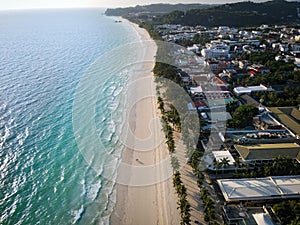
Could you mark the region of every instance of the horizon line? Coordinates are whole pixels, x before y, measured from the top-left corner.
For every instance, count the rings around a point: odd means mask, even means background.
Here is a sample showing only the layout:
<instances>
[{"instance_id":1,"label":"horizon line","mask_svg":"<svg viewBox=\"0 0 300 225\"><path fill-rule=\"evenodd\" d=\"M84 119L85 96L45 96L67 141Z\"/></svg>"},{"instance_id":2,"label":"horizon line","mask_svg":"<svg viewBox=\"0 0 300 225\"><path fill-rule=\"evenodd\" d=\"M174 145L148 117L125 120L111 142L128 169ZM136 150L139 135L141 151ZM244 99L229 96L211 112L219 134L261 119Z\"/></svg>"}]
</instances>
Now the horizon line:
<instances>
[{"instance_id":1,"label":"horizon line","mask_svg":"<svg viewBox=\"0 0 300 225\"><path fill-rule=\"evenodd\" d=\"M110 8L114 9L119 8L123 8L141 6L155 5L162 4L176 5L181 4L185 5L192 4L211 5L216 5L231 4L243 2L248 2L249 0L245 0L236 1L232 2L232 0L227 1L229 2L219 3L205 3L193 2L186 3L182 2L178 3L166 2L157 3L141 4L135 4L123 6L122 5L116 6L99 6L93 5L87 6L81 5L83 6L40 6L26 7L6 8L0 8L0 11L5 11L24 10L34 10L53 9L102 9L106 9ZM251 0L249 2L260 3L272 1L277 1L275 0L265 0L261 1L257 0ZM290 2L300 2L300 0L285 0L283 1Z\"/></svg>"},{"instance_id":2,"label":"horizon line","mask_svg":"<svg viewBox=\"0 0 300 225\"><path fill-rule=\"evenodd\" d=\"M31 10L39 10L56 9L60 9L58 10L63 9L61 10L66 9L106 9L109 7L95 6L75 6L71 7L72 6L68 7L36 7L20 8L5 8L0 9L0 11L8 11Z\"/></svg>"}]
</instances>

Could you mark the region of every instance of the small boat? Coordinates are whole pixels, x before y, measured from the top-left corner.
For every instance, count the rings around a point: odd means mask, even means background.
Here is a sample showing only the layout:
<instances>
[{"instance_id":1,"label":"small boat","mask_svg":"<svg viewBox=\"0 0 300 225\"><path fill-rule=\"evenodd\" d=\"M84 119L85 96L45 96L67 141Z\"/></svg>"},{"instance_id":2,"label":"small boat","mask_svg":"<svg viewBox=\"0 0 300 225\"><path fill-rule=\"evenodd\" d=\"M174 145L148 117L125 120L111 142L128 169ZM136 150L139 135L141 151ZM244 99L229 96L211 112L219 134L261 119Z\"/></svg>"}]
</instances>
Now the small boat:
<instances>
[{"instance_id":1,"label":"small boat","mask_svg":"<svg viewBox=\"0 0 300 225\"><path fill-rule=\"evenodd\" d=\"M115 23L121 23L123 21L119 20L115 20Z\"/></svg>"}]
</instances>

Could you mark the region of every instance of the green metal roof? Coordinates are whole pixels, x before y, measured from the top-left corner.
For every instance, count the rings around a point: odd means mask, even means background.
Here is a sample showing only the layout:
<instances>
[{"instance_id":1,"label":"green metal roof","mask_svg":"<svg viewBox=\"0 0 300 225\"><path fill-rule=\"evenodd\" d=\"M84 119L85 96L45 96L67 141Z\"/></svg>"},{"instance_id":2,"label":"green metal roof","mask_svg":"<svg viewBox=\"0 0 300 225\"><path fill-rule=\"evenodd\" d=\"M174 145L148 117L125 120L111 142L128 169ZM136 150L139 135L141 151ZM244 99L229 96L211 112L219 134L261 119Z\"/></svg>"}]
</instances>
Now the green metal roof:
<instances>
[{"instance_id":1,"label":"green metal roof","mask_svg":"<svg viewBox=\"0 0 300 225\"><path fill-rule=\"evenodd\" d=\"M236 148L244 160L250 160L269 159L273 159L279 156L288 156L291 158L296 158L300 160L300 146L295 143L280 143L278 144L261 144L245 146L243 145L235 145Z\"/></svg>"},{"instance_id":2,"label":"green metal roof","mask_svg":"<svg viewBox=\"0 0 300 225\"><path fill-rule=\"evenodd\" d=\"M300 135L300 110L295 107L270 107L272 108L268 108L273 112L273 114L276 118L277 119L292 131L296 134Z\"/></svg>"}]
</instances>

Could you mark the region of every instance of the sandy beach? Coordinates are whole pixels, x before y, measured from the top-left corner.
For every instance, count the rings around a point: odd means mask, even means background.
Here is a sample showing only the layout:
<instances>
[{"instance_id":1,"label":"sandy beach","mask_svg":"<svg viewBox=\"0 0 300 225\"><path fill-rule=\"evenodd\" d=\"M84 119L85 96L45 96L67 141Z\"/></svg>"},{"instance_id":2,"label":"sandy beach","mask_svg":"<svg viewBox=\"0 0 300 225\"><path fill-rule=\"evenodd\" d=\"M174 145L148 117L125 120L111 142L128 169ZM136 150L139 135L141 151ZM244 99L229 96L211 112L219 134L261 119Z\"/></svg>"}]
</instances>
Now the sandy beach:
<instances>
[{"instance_id":1,"label":"sandy beach","mask_svg":"<svg viewBox=\"0 0 300 225\"><path fill-rule=\"evenodd\" d=\"M129 90L135 92L128 95L135 98L129 100L134 103L129 105L129 110L126 122L128 125L128 136L126 142L127 143L122 155L121 166L119 167L116 187L117 193L117 201L110 221L112 225L130 225L179 224L180 218L177 208L177 197L174 190L172 182L172 177L168 176L171 170L170 162L167 160L169 156L162 131L159 112L156 105L155 86L152 70L154 66L154 61L157 47L154 41L150 37L147 31L131 23L140 36L142 41L146 41L144 58L145 62L140 65L141 74L132 79L137 79L137 83L130 85ZM156 167L163 161L168 163L167 169Z\"/></svg>"}]
</instances>

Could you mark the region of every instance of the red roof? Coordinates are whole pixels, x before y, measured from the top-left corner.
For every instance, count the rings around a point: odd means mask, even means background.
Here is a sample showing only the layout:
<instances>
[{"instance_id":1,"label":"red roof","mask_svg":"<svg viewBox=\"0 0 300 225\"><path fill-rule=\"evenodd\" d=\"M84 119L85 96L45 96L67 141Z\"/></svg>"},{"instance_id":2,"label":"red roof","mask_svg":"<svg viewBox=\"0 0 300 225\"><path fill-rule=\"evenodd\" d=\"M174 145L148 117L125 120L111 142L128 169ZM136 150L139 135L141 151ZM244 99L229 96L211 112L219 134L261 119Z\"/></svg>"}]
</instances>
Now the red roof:
<instances>
[{"instance_id":1,"label":"red roof","mask_svg":"<svg viewBox=\"0 0 300 225\"><path fill-rule=\"evenodd\" d=\"M250 75L256 75L258 73L256 71L252 70L248 72Z\"/></svg>"},{"instance_id":2,"label":"red roof","mask_svg":"<svg viewBox=\"0 0 300 225\"><path fill-rule=\"evenodd\" d=\"M219 86L220 90L223 91L227 91L227 87L225 86Z\"/></svg>"},{"instance_id":3,"label":"red roof","mask_svg":"<svg viewBox=\"0 0 300 225\"><path fill-rule=\"evenodd\" d=\"M196 100L195 99L194 104L196 108L201 107L207 107L206 103L202 100Z\"/></svg>"},{"instance_id":4,"label":"red roof","mask_svg":"<svg viewBox=\"0 0 300 225\"><path fill-rule=\"evenodd\" d=\"M219 84L224 84L225 86L225 82L221 79L218 77L216 77L216 83Z\"/></svg>"}]
</instances>

